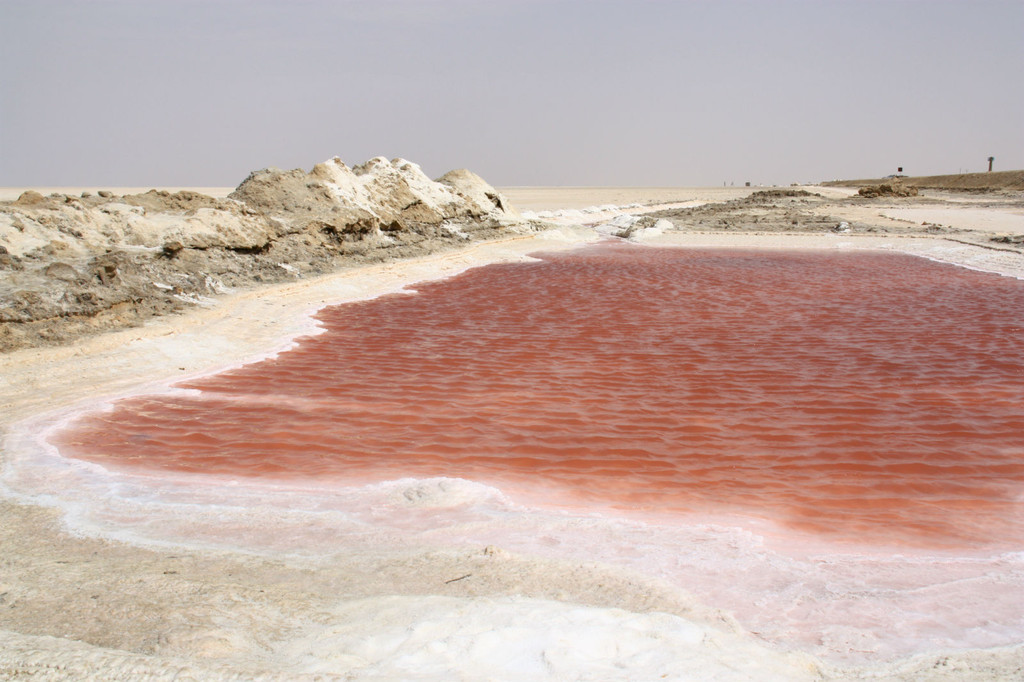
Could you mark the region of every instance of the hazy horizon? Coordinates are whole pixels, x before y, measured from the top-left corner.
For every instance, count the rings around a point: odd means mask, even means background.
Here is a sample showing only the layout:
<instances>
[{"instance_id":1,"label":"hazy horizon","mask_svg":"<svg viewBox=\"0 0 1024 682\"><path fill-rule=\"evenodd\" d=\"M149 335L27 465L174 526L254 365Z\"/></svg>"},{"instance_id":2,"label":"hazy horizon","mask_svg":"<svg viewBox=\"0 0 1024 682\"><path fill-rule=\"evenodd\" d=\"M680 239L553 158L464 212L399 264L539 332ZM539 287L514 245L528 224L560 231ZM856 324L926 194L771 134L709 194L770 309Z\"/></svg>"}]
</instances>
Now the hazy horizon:
<instances>
[{"instance_id":1,"label":"hazy horizon","mask_svg":"<svg viewBox=\"0 0 1024 682\"><path fill-rule=\"evenodd\" d=\"M504 0L252 1L0 0L0 185L232 186L262 167L305 168L336 155L352 166L377 155L410 159L434 178L453 168L468 167L495 185L647 186L707 186L791 183L895 174L927 175L987 170L987 157L995 156L995 170L1024 169L1024 94L1019 73L1024 57L1024 2L888 1L673 2L606 0Z\"/></svg>"}]
</instances>

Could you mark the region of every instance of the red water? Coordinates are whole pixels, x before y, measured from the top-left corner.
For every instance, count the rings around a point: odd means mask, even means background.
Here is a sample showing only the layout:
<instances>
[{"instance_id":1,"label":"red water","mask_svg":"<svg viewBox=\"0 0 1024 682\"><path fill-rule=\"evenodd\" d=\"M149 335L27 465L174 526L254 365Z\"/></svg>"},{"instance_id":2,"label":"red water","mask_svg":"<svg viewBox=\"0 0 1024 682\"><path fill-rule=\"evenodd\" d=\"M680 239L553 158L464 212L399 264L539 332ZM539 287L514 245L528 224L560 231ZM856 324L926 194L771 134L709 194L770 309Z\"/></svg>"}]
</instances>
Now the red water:
<instances>
[{"instance_id":1,"label":"red water","mask_svg":"<svg viewBox=\"0 0 1024 682\"><path fill-rule=\"evenodd\" d=\"M1012 546L1024 540L1024 282L897 254L683 250L604 245L535 262L478 268L448 280L418 285L418 295L397 295L325 309L319 316L328 331L273 359L184 384L202 392L121 400L110 413L89 415L58 437L62 452L110 466L333 482L438 476L461 477L544 495L561 504L595 504L645 512L735 512L759 516L834 538L949 546Z\"/></svg>"}]
</instances>

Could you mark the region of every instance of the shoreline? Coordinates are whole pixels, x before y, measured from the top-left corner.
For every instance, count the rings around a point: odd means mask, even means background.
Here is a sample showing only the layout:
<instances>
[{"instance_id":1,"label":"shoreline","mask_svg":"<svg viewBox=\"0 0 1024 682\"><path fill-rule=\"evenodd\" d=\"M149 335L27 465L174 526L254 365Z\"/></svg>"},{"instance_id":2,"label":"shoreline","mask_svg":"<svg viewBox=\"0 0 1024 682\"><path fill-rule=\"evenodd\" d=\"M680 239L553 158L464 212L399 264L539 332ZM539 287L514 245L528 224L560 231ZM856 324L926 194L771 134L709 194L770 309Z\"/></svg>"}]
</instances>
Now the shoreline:
<instances>
[{"instance_id":1,"label":"shoreline","mask_svg":"<svg viewBox=\"0 0 1024 682\"><path fill-rule=\"evenodd\" d=\"M472 267L524 258L528 252L561 247L572 248L589 240L575 236L569 228L536 235L527 235L476 243L466 248L368 266L357 266L309 279L242 290L222 296L214 306L189 308L181 313L152 318L143 325L83 338L75 344L21 349L0 355L0 399L6 412L0 425L22 413L20 407L36 408L29 396L39 390L32 376L61 362L66 374L80 377L89 365L104 362L123 364L144 361L151 379L144 384L160 385L164 382L219 372L268 357L292 346L294 338L316 332L319 326L312 316L320 307L381 296L425 280L449 277ZM109 374L110 364L84 381L80 379L73 396L51 394L45 402L84 399L99 385L101 395L120 395L123 389L135 394L139 377L132 373L120 380Z\"/></svg>"},{"instance_id":2,"label":"shoreline","mask_svg":"<svg viewBox=\"0 0 1024 682\"><path fill-rule=\"evenodd\" d=\"M201 671L212 678L246 670L267 631L283 627L283 620L266 616L273 611L309 625L337 606L337 586L343 583L345 599L437 596L461 600L533 598L569 605L684 615L737 647L749 645L728 616L697 602L678 588L628 569L482 549L377 554L363 549L327 570L321 560L309 562L296 557L253 556L218 549L141 547L101 538L67 535L56 509L13 502L4 494L0 499L4 544L25 570L0 578L0 592L37 614L20 621L18 632L0 624L0 680L22 666L51 671L59 664L91 676L126 665L170 678L173 670ZM24 349L0 356L0 425L6 441L13 424L49 412L141 393L190 377L205 375L269 357L291 346L297 337L317 332L312 315L321 306L374 297L426 280L449 277L471 267L525 259L530 252L577 247L602 237L589 228L567 227L542 233L474 244L465 249L377 265L357 267L312 279L231 293L209 308L193 308L179 315L157 318L140 327L82 339L76 346ZM1024 263L1019 252L919 235L889 236L673 232L641 239L644 244L707 248L862 248L895 250L993 272L1024 279ZM67 612L80 614L93 596L67 598L75 585L94 585L101 599L131 613L131 623L151 616L166 624L163 643L123 630L62 633L74 641L51 636L63 628L60 613L43 622L47 606L29 606L24 599L39 598L39 586L31 587L30 573L45 566L54 583L67 583L42 600L55 610L63 597L72 603ZM969 660L979 679L992 679L1024 658L1024 647L957 654L951 660ZM886 664L894 679L913 679L947 654L933 653ZM775 651L780 671L817 670L827 678L853 673ZM152 606L201 585L208 592L192 599L184 617L179 604ZM118 574L135 576L159 595L152 599L136 587L117 595L124 583ZM247 625L237 632L215 625L225 613ZM262 671L275 672L273 659L255 661ZM460 583L467 565L480 580ZM253 604L223 606L250 597ZM212 593L222 606L214 608L207 601ZM308 575L313 565L325 575Z\"/></svg>"}]
</instances>

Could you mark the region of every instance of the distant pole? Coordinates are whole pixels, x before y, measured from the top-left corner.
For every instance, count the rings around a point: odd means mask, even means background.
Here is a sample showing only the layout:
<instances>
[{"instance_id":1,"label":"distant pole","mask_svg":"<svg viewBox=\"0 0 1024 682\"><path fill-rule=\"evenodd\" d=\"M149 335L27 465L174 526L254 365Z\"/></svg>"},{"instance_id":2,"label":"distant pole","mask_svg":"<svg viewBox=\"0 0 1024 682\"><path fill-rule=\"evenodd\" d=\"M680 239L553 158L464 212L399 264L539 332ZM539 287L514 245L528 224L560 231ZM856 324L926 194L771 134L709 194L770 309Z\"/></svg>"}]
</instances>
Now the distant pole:
<instances>
[{"instance_id":1,"label":"distant pole","mask_svg":"<svg viewBox=\"0 0 1024 682\"><path fill-rule=\"evenodd\" d=\"M990 156L989 158L988 156L988 172L992 172L993 168L994 157Z\"/></svg>"}]
</instances>

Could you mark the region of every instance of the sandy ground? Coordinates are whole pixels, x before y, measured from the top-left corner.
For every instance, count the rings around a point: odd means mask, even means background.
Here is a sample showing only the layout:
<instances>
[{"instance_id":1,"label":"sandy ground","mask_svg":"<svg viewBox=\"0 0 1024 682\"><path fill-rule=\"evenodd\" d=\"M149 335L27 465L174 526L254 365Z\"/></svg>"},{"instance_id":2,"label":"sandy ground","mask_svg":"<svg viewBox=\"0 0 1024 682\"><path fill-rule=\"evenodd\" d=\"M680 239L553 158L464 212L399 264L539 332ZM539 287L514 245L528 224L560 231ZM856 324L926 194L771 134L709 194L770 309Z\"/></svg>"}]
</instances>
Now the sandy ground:
<instances>
[{"instance_id":1,"label":"sandy ground","mask_svg":"<svg viewBox=\"0 0 1024 682\"><path fill-rule=\"evenodd\" d=\"M536 621L566 624L567 632L591 632L595 650L580 653L564 643L559 650L549 638L538 655L548 656L546 667L517 669L515 661L500 661L507 673L493 679L579 679L588 665L593 679L627 679L631 659L616 648L627 631L691 666L659 669L667 679L681 679L685 671L705 670L704 679L1005 679L1024 665L1020 649L960 653L904 661L882 671L838 671L802 655L777 652L737 628L727 614L717 613L676 587L608 566L544 560L486 547L379 553L361 550L309 559L177 546L144 546L66 532L60 508L12 494L0 496L0 679L315 679L392 679L410 676L397 662L403 655L435 665L417 670L426 679L485 679L495 672L482 667L453 673L435 649L442 639L454 652L461 623L490 622L500 641L488 650L477 632L473 661L501 655L514 640L526 659L537 652L535 641L520 638L524 611ZM324 304L367 298L422 280L448 276L475 265L521 259L532 251L571 248L598 238L590 229L564 227L544 233L473 245L465 250L374 266L223 297L216 306L152 321L142 327L85 339L71 347L28 349L0 356L0 427L9 441L23 423L45 412L70 409L87 401L145 392L178 379L252 361L288 347L295 337L315 330L309 315ZM1024 260L1019 253L934 238L825 235L670 233L646 240L658 244L768 248L891 249L1024 278ZM729 200L748 194L747 188L687 189L503 188L521 209L546 210L614 204ZM372 653L357 642L373 633L375 643L399 636L407 649L379 646ZM870 208L857 218L887 223L886 209ZM899 219L929 220L916 213L899 215ZM720 667L723 659L752 662ZM651 654L637 644L633 656ZM902 211L935 209L900 205ZM831 187L838 198L850 191Z\"/></svg>"},{"instance_id":2,"label":"sandy ground","mask_svg":"<svg viewBox=\"0 0 1024 682\"><path fill-rule=\"evenodd\" d=\"M926 191L923 196L907 205L894 203L888 206L872 205L860 207L847 205L840 208L829 206L829 213L850 220L862 220L882 225L926 226L935 225L958 229L1007 234L1024 234L1024 204L1019 193L1008 193L985 195L937 191ZM829 187L813 189L823 195L838 198L833 192L839 190L847 192L846 196L852 196L855 190L846 188Z\"/></svg>"},{"instance_id":3,"label":"sandy ground","mask_svg":"<svg viewBox=\"0 0 1024 682\"><path fill-rule=\"evenodd\" d=\"M882 211L882 215L898 220L922 223L928 223L958 228L979 229L994 232L1006 232L1016 234L1024 234L1024 210L997 211L990 209L962 208L897 208Z\"/></svg>"}]
</instances>

